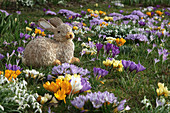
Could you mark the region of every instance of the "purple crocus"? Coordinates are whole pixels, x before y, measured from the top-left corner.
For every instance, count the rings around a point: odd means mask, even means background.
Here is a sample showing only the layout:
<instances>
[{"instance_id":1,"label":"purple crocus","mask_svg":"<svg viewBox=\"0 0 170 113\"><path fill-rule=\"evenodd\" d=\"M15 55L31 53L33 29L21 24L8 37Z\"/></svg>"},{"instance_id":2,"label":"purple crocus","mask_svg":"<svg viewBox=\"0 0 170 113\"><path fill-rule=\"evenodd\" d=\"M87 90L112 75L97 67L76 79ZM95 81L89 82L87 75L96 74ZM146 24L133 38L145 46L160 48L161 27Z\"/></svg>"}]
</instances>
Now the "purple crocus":
<instances>
[{"instance_id":1,"label":"purple crocus","mask_svg":"<svg viewBox=\"0 0 170 113\"><path fill-rule=\"evenodd\" d=\"M154 64L158 63L160 60L156 58L154 60L155 63Z\"/></svg>"},{"instance_id":2,"label":"purple crocus","mask_svg":"<svg viewBox=\"0 0 170 113\"><path fill-rule=\"evenodd\" d=\"M136 73L142 71L146 69L143 65L140 64L140 62L135 66L137 66L136 69Z\"/></svg>"},{"instance_id":3,"label":"purple crocus","mask_svg":"<svg viewBox=\"0 0 170 113\"><path fill-rule=\"evenodd\" d=\"M94 78L95 76L98 80L100 78L98 77L103 77L107 75L108 73L108 71L104 69L94 67L93 70Z\"/></svg>"},{"instance_id":4,"label":"purple crocus","mask_svg":"<svg viewBox=\"0 0 170 113\"><path fill-rule=\"evenodd\" d=\"M118 11L122 14L124 11L122 10Z\"/></svg>"},{"instance_id":5,"label":"purple crocus","mask_svg":"<svg viewBox=\"0 0 170 113\"><path fill-rule=\"evenodd\" d=\"M0 53L0 60L2 60L5 56L4 55Z\"/></svg>"},{"instance_id":6,"label":"purple crocus","mask_svg":"<svg viewBox=\"0 0 170 113\"><path fill-rule=\"evenodd\" d=\"M48 15L57 15L55 12L51 11L46 11L45 14Z\"/></svg>"},{"instance_id":7,"label":"purple crocus","mask_svg":"<svg viewBox=\"0 0 170 113\"><path fill-rule=\"evenodd\" d=\"M132 61L129 67L129 71L132 72L132 71L136 70L137 67L135 63L133 62Z\"/></svg>"},{"instance_id":8,"label":"purple crocus","mask_svg":"<svg viewBox=\"0 0 170 113\"><path fill-rule=\"evenodd\" d=\"M52 75L48 75L47 77L47 81L52 80Z\"/></svg>"},{"instance_id":9,"label":"purple crocus","mask_svg":"<svg viewBox=\"0 0 170 113\"><path fill-rule=\"evenodd\" d=\"M7 69L15 71L20 70L21 72L22 68L20 68L20 66L9 64L7 65L6 63L5 65Z\"/></svg>"},{"instance_id":10,"label":"purple crocus","mask_svg":"<svg viewBox=\"0 0 170 113\"><path fill-rule=\"evenodd\" d=\"M138 22L140 26L145 26L146 24L144 21L140 21Z\"/></svg>"},{"instance_id":11,"label":"purple crocus","mask_svg":"<svg viewBox=\"0 0 170 113\"><path fill-rule=\"evenodd\" d=\"M81 84L83 87L80 91L79 93L81 93L91 89L92 88L90 83L88 82L86 78L82 78L81 76Z\"/></svg>"},{"instance_id":12,"label":"purple crocus","mask_svg":"<svg viewBox=\"0 0 170 113\"><path fill-rule=\"evenodd\" d=\"M125 70L130 66L131 62L130 60L126 61L127 60L122 60L122 63Z\"/></svg>"},{"instance_id":13,"label":"purple crocus","mask_svg":"<svg viewBox=\"0 0 170 113\"><path fill-rule=\"evenodd\" d=\"M43 12L47 11L46 10L46 8L43 8Z\"/></svg>"},{"instance_id":14,"label":"purple crocus","mask_svg":"<svg viewBox=\"0 0 170 113\"><path fill-rule=\"evenodd\" d=\"M31 37L30 36L29 34L28 34L26 34L24 35L26 40Z\"/></svg>"},{"instance_id":15,"label":"purple crocus","mask_svg":"<svg viewBox=\"0 0 170 113\"><path fill-rule=\"evenodd\" d=\"M97 52L98 54L101 49L102 49L103 45L104 44L98 43L96 44Z\"/></svg>"},{"instance_id":16,"label":"purple crocus","mask_svg":"<svg viewBox=\"0 0 170 113\"><path fill-rule=\"evenodd\" d=\"M105 49L107 54L109 54L109 52L111 49L113 45L114 44L106 43L108 44L104 45L104 49Z\"/></svg>"},{"instance_id":17,"label":"purple crocus","mask_svg":"<svg viewBox=\"0 0 170 113\"><path fill-rule=\"evenodd\" d=\"M64 68L60 65L58 66L54 66L52 69L52 74L56 75L64 73L63 72Z\"/></svg>"},{"instance_id":18,"label":"purple crocus","mask_svg":"<svg viewBox=\"0 0 170 113\"><path fill-rule=\"evenodd\" d=\"M108 8L112 7L110 6L112 5L108 5Z\"/></svg>"},{"instance_id":19,"label":"purple crocus","mask_svg":"<svg viewBox=\"0 0 170 113\"><path fill-rule=\"evenodd\" d=\"M115 57L115 55L119 54L120 53L119 49L120 48L114 45L112 47L112 56Z\"/></svg>"},{"instance_id":20,"label":"purple crocus","mask_svg":"<svg viewBox=\"0 0 170 113\"><path fill-rule=\"evenodd\" d=\"M24 37L24 33L20 33L20 38L23 38Z\"/></svg>"},{"instance_id":21,"label":"purple crocus","mask_svg":"<svg viewBox=\"0 0 170 113\"><path fill-rule=\"evenodd\" d=\"M16 11L16 13L20 15L21 13L21 11Z\"/></svg>"},{"instance_id":22,"label":"purple crocus","mask_svg":"<svg viewBox=\"0 0 170 113\"><path fill-rule=\"evenodd\" d=\"M17 51L20 53L22 53L24 51L24 47L18 47Z\"/></svg>"}]
</instances>

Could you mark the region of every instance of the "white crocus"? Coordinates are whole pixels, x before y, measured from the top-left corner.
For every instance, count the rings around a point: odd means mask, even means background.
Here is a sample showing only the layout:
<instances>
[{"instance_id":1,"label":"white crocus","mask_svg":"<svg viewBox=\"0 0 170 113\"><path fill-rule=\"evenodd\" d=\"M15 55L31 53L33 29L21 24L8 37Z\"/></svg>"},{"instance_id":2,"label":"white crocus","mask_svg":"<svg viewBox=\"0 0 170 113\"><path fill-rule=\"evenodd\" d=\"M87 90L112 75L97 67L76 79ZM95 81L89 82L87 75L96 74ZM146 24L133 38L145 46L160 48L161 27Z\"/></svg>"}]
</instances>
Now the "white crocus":
<instances>
[{"instance_id":1,"label":"white crocus","mask_svg":"<svg viewBox=\"0 0 170 113\"><path fill-rule=\"evenodd\" d=\"M71 83L72 88L71 92L74 93L75 93L82 89L83 87L81 84L81 78L80 77L76 77L72 76Z\"/></svg>"}]
</instances>

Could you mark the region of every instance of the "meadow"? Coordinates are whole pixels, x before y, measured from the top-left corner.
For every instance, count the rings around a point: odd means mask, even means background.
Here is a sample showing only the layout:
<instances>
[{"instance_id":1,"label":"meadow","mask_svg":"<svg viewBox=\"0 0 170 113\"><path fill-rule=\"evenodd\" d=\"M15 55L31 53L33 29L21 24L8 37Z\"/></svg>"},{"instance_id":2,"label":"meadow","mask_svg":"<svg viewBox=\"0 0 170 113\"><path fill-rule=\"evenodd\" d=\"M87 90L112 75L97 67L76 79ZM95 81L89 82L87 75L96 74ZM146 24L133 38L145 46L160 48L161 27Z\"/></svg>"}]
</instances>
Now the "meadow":
<instances>
[{"instance_id":1,"label":"meadow","mask_svg":"<svg viewBox=\"0 0 170 113\"><path fill-rule=\"evenodd\" d=\"M159 6L161 5L142 7L125 5L121 3L93 3L86 5L74 4L67 7L63 6L51 7L44 6L36 9L22 8L19 10L8 10L0 9L0 112L5 113L31 113L35 112L39 113L51 113L56 112L73 113L86 112L91 113L95 112L100 113L115 113L119 112L142 113L166 113L170 112L170 93L169 89L170 77L169 59L170 39L170 7ZM75 46L74 56L80 59L80 61L72 64L66 63L45 67L36 67L28 66L22 63L22 59L25 47L32 40L45 37L53 39L54 35L52 32L43 29L38 26L37 23L40 18L44 18L47 20L58 16L62 21L72 27L75 37L73 41Z\"/></svg>"}]
</instances>

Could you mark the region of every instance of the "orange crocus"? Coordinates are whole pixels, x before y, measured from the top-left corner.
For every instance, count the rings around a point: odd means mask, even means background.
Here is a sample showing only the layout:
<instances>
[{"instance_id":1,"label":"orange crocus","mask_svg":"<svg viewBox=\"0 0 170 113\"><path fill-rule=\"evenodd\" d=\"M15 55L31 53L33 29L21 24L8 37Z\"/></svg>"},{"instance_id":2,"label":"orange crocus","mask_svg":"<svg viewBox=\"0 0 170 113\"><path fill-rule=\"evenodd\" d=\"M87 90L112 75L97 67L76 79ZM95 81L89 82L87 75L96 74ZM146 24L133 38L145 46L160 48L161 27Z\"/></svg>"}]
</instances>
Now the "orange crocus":
<instances>
[{"instance_id":1,"label":"orange crocus","mask_svg":"<svg viewBox=\"0 0 170 113\"><path fill-rule=\"evenodd\" d=\"M125 39L121 38L122 39L117 38L116 41L117 45L120 46L125 45L123 44L127 41Z\"/></svg>"},{"instance_id":2,"label":"orange crocus","mask_svg":"<svg viewBox=\"0 0 170 113\"><path fill-rule=\"evenodd\" d=\"M164 13L158 10L155 12L160 16Z\"/></svg>"},{"instance_id":3,"label":"orange crocus","mask_svg":"<svg viewBox=\"0 0 170 113\"><path fill-rule=\"evenodd\" d=\"M146 12L147 15L151 17L151 12Z\"/></svg>"}]
</instances>

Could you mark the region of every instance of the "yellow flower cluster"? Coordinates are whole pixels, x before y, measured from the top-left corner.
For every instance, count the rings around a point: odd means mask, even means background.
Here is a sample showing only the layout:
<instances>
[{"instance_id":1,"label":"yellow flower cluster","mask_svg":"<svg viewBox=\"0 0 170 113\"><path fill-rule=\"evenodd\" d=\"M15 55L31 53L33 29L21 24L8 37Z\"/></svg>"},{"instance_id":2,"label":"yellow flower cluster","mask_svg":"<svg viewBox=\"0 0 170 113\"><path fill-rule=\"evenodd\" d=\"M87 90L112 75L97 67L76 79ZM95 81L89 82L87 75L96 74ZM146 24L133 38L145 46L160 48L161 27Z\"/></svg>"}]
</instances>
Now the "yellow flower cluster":
<instances>
[{"instance_id":1,"label":"yellow flower cluster","mask_svg":"<svg viewBox=\"0 0 170 113\"><path fill-rule=\"evenodd\" d=\"M113 66L114 69L117 69L117 71L122 72L123 71L123 67L121 59L119 62L119 60L111 59L113 60L106 59L106 61L103 61L103 63L106 67L111 66Z\"/></svg>"},{"instance_id":2,"label":"yellow flower cluster","mask_svg":"<svg viewBox=\"0 0 170 113\"><path fill-rule=\"evenodd\" d=\"M167 87L164 87L164 83L160 83L159 81L158 86L159 87L156 91L158 96L164 95L166 97L170 96L170 90L169 92Z\"/></svg>"},{"instance_id":3,"label":"yellow flower cluster","mask_svg":"<svg viewBox=\"0 0 170 113\"><path fill-rule=\"evenodd\" d=\"M111 17L105 16L104 19L106 21L113 21L113 17Z\"/></svg>"},{"instance_id":4,"label":"yellow flower cluster","mask_svg":"<svg viewBox=\"0 0 170 113\"><path fill-rule=\"evenodd\" d=\"M108 23L103 22L99 24L101 25L100 26L104 25L108 26Z\"/></svg>"},{"instance_id":5,"label":"yellow flower cluster","mask_svg":"<svg viewBox=\"0 0 170 113\"><path fill-rule=\"evenodd\" d=\"M78 27L77 26L73 26L74 31L75 30L78 30Z\"/></svg>"},{"instance_id":6,"label":"yellow flower cluster","mask_svg":"<svg viewBox=\"0 0 170 113\"><path fill-rule=\"evenodd\" d=\"M123 44L127 41L125 39L121 38L122 39L117 38L116 41L117 45L120 46L125 45Z\"/></svg>"},{"instance_id":7,"label":"yellow flower cluster","mask_svg":"<svg viewBox=\"0 0 170 113\"><path fill-rule=\"evenodd\" d=\"M116 38L110 37L106 37L107 42L106 40L105 43L111 43L116 41Z\"/></svg>"},{"instance_id":8,"label":"yellow flower cluster","mask_svg":"<svg viewBox=\"0 0 170 113\"><path fill-rule=\"evenodd\" d=\"M35 29L35 34L40 34L38 35L46 36L46 35L43 31L42 33L40 29Z\"/></svg>"},{"instance_id":9,"label":"yellow flower cluster","mask_svg":"<svg viewBox=\"0 0 170 113\"><path fill-rule=\"evenodd\" d=\"M61 79L56 79L56 82L51 82L51 84L48 80L44 85L43 83L43 86L45 89L50 91L54 93L55 97L59 100L64 100L65 104L66 103L65 98L67 93L68 95L71 91L71 85L69 81L65 80L64 81Z\"/></svg>"},{"instance_id":10,"label":"yellow flower cluster","mask_svg":"<svg viewBox=\"0 0 170 113\"><path fill-rule=\"evenodd\" d=\"M96 11L89 9L87 9L88 12L92 14L102 15L102 16L106 15L106 12L102 11L94 10Z\"/></svg>"},{"instance_id":11,"label":"yellow flower cluster","mask_svg":"<svg viewBox=\"0 0 170 113\"><path fill-rule=\"evenodd\" d=\"M5 77L10 81L11 81L13 77L14 79L18 77L17 76L21 74L21 71L19 70L15 71L11 70L5 70ZM2 70L1 72L0 70L0 75L3 74Z\"/></svg>"},{"instance_id":12,"label":"yellow flower cluster","mask_svg":"<svg viewBox=\"0 0 170 113\"><path fill-rule=\"evenodd\" d=\"M158 10L156 11L155 12L160 16L164 13Z\"/></svg>"},{"instance_id":13,"label":"yellow flower cluster","mask_svg":"<svg viewBox=\"0 0 170 113\"><path fill-rule=\"evenodd\" d=\"M91 14L91 17L93 17L97 18L99 16L97 15Z\"/></svg>"}]
</instances>

